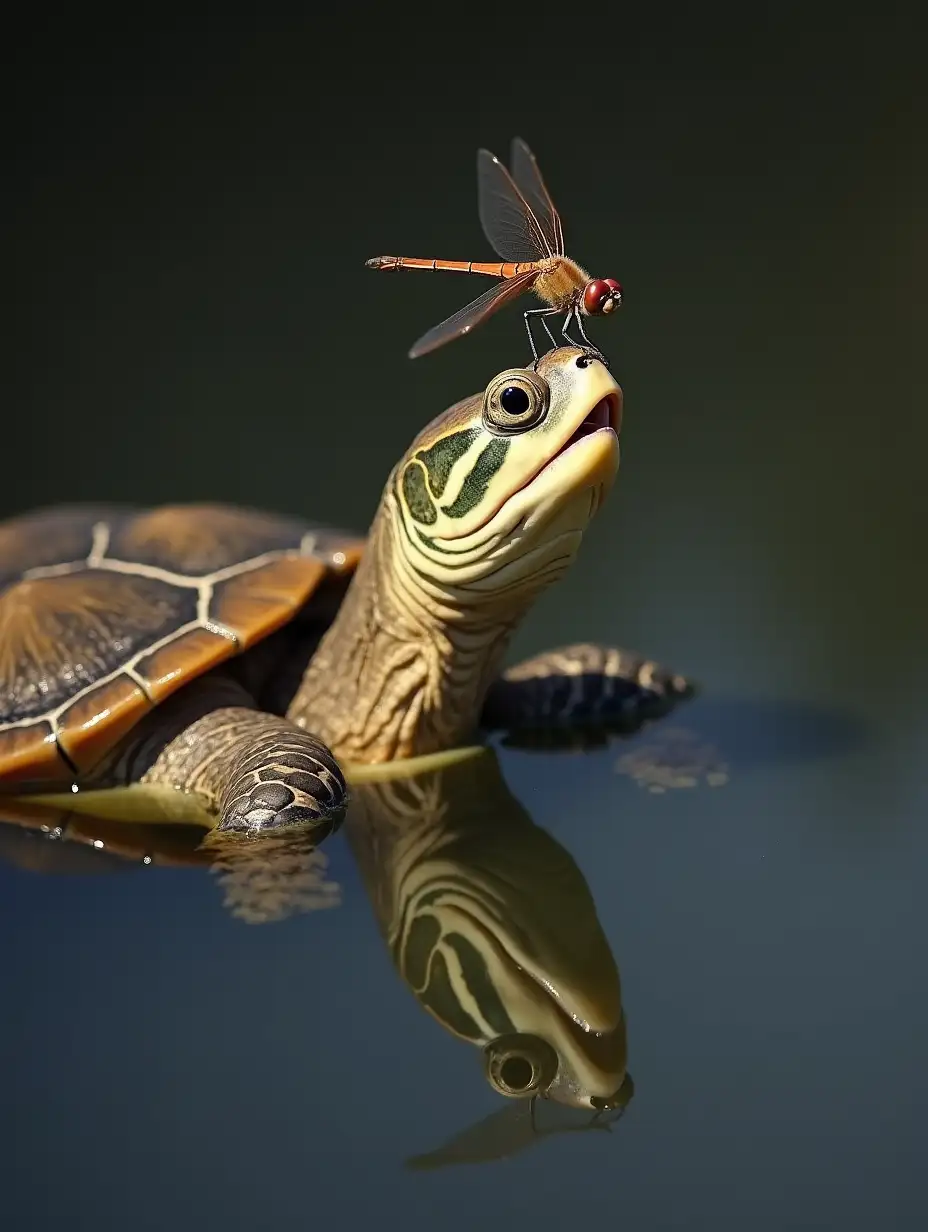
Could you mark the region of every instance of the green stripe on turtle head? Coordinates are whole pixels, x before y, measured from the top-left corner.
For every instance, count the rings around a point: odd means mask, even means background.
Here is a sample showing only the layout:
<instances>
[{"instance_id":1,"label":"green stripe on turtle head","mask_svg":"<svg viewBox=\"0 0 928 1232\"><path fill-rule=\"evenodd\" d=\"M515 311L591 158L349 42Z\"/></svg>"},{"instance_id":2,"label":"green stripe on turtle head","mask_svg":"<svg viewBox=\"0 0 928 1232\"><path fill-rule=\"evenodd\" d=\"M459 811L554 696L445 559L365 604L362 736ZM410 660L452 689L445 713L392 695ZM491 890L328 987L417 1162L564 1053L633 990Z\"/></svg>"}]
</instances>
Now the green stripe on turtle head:
<instances>
[{"instance_id":1,"label":"green stripe on turtle head","mask_svg":"<svg viewBox=\"0 0 928 1232\"><path fill-rule=\"evenodd\" d=\"M418 451L414 457L422 462L426 469L429 487L434 496L440 498L443 494L453 467L467 451L479 435L479 429L475 426L458 432L441 439L428 449Z\"/></svg>"},{"instance_id":2,"label":"green stripe on turtle head","mask_svg":"<svg viewBox=\"0 0 928 1232\"><path fill-rule=\"evenodd\" d=\"M446 490L452 471L481 436L481 430L475 426L454 433L438 441L427 449L417 451L406 465L402 474L402 493L410 514L417 523L433 526L438 518L437 500ZM480 451L470 470L464 477L456 497L441 509L451 519L460 519L475 508L485 496L490 483L503 465L510 446L508 439L493 438Z\"/></svg>"},{"instance_id":3,"label":"green stripe on turtle head","mask_svg":"<svg viewBox=\"0 0 928 1232\"><path fill-rule=\"evenodd\" d=\"M402 492L410 514L415 521L428 525L435 524L438 516L436 507L429 493L424 465L415 457L404 469L402 480Z\"/></svg>"},{"instance_id":4,"label":"green stripe on turtle head","mask_svg":"<svg viewBox=\"0 0 928 1232\"><path fill-rule=\"evenodd\" d=\"M484 497L491 481L503 465L510 447L510 440L502 438L495 438L488 443L479 455L472 469L465 479L455 500L448 505L442 507L443 512L452 518L461 518L473 509Z\"/></svg>"}]
</instances>

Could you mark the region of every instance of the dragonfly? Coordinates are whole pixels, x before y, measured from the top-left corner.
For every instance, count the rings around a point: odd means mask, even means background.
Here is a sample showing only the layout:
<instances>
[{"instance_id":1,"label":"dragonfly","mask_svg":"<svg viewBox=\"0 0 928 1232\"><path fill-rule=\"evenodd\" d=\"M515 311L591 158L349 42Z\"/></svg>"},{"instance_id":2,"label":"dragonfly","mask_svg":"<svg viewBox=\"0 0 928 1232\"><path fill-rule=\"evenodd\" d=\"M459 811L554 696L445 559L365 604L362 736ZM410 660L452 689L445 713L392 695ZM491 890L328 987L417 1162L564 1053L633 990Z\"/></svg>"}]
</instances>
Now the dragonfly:
<instances>
[{"instance_id":1,"label":"dragonfly","mask_svg":"<svg viewBox=\"0 0 928 1232\"><path fill-rule=\"evenodd\" d=\"M584 318L611 314L623 304L623 286L613 278L592 278L580 265L565 255L563 226L535 158L525 141L517 137L511 145L511 171L489 150L479 149L477 157L479 215L484 234L502 262L483 262L380 255L365 261L368 267L385 271L407 269L454 271L489 276L498 280L491 288L426 333L410 348L409 358L418 358L467 333L519 295L532 290L545 306L525 311L523 317L535 361L539 360L530 318L539 318L553 346L557 346L547 318L563 314L561 336L572 345L579 345L567 330L574 321L585 346L597 352L583 328Z\"/></svg>"}]
</instances>

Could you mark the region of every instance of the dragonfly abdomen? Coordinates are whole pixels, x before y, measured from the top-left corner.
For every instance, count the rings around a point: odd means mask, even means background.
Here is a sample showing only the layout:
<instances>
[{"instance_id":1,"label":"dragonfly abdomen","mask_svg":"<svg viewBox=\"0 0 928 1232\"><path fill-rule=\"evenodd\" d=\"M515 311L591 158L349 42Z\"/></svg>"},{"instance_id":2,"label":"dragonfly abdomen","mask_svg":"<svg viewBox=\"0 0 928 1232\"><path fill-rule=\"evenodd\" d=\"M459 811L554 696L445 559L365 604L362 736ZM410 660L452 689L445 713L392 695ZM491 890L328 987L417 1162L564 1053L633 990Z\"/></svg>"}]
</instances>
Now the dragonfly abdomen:
<instances>
[{"instance_id":1,"label":"dragonfly abdomen","mask_svg":"<svg viewBox=\"0 0 928 1232\"><path fill-rule=\"evenodd\" d=\"M399 269L423 269L433 271L447 271L479 274L504 279L509 279L536 269L536 262L513 263L509 262L484 262L388 256L379 256L366 261L366 265L371 268L386 270Z\"/></svg>"}]
</instances>

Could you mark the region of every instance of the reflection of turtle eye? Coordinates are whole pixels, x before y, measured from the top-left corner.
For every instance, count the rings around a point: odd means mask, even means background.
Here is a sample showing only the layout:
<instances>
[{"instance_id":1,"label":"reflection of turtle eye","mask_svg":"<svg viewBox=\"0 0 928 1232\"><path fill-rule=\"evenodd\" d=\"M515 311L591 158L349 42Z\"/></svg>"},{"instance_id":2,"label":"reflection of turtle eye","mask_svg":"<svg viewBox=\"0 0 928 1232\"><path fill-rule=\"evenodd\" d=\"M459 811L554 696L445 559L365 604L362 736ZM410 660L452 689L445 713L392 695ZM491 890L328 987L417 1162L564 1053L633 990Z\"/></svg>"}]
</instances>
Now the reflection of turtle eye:
<instances>
[{"instance_id":1,"label":"reflection of turtle eye","mask_svg":"<svg viewBox=\"0 0 928 1232\"><path fill-rule=\"evenodd\" d=\"M511 1090L516 1091L524 1090L532 1085L534 1074L533 1066L525 1057L512 1056L505 1059L500 1066L499 1072L502 1080Z\"/></svg>"},{"instance_id":2,"label":"reflection of turtle eye","mask_svg":"<svg viewBox=\"0 0 928 1232\"><path fill-rule=\"evenodd\" d=\"M488 1081L500 1094L513 1098L523 1097L546 1091L556 1076L558 1068L558 1057L551 1045L541 1038L526 1034L513 1033L499 1037L486 1046L484 1052L485 1070Z\"/></svg>"}]
</instances>

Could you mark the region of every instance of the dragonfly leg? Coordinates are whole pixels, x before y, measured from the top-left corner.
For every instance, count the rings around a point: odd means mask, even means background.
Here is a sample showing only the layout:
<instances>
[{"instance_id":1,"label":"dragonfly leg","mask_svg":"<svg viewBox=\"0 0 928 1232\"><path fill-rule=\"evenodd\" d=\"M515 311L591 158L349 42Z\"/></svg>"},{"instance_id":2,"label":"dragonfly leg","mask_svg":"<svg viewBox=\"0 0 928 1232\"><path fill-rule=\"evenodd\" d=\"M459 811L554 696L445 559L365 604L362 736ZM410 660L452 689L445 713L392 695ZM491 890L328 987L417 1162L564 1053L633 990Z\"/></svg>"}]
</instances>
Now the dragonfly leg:
<instances>
[{"instance_id":1,"label":"dragonfly leg","mask_svg":"<svg viewBox=\"0 0 928 1232\"><path fill-rule=\"evenodd\" d=\"M542 323L547 334L552 344L552 348L556 348L557 344L556 340L551 330L547 320L548 316L552 315L552 311L547 311L542 317Z\"/></svg>"},{"instance_id":2,"label":"dragonfly leg","mask_svg":"<svg viewBox=\"0 0 928 1232\"><path fill-rule=\"evenodd\" d=\"M581 313L573 306L568 312L561 330L562 336L573 346L579 345L567 332L572 319L576 320L577 326L586 348L590 350L608 367L608 363L602 352L588 339L582 324Z\"/></svg>"},{"instance_id":3,"label":"dragonfly leg","mask_svg":"<svg viewBox=\"0 0 928 1232\"><path fill-rule=\"evenodd\" d=\"M567 313L562 324L561 333L563 338L571 345L576 346L576 341L569 335L568 330L574 315L574 311L571 307Z\"/></svg>"},{"instance_id":4,"label":"dragonfly leg","mask_svg":"<svg viewBox=\"0 0 928 1232\"><path fill-rule=\"evenodd\" d=\"M581 314L578 311L575 316L577 327L581 337L588 346L593 347L593 346L586 334L583 326Z\"/></svg>"},{"instance_id":5,"label":"dragonfly leg","mask_svg":"<svg viewBox=\"0 0 928 1232\"><path fill-rule=\"evenodd\" d=\"M538 356L536 347L530 324L529 318L534 312L530 310L523 313L523 317L527 332L533 356L533 363L537 363Z\"/></svg>"},{"instance_id":6,"label":"dragonfly leg","mask_svg":"<svg viewBox=\"0 0 928 1232\"><path fill-rule=\"evenodd\" d=\"M551 343L552 349L557 348L557 342L547 322L547 317L559 310L548 307L528 310L523 314L532 349L534 360L537 364L538 356L530 324L529 317L539 316L544 329Z\"/></svg>"}]
</instances>

